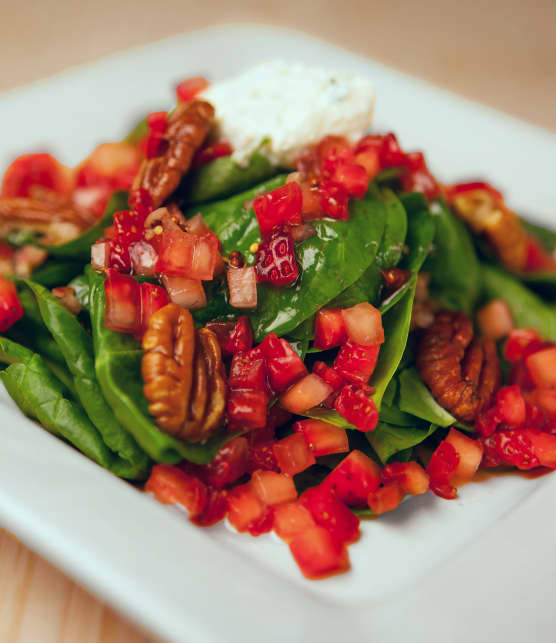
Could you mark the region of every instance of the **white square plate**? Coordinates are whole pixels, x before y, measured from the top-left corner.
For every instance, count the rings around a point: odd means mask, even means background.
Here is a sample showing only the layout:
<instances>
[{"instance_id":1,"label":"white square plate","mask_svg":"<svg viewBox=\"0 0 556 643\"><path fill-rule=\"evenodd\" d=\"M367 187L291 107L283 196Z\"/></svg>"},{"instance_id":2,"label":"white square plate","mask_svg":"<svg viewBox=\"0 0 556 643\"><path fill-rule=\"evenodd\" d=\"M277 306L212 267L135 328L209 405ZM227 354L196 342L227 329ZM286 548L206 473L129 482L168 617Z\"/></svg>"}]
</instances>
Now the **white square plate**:
<instances>
[{"instance_id":1,"label":"white square plate","mask_svg":"<svg viewBox=\"0 0 556 643\"><path fill-rule=\"evenodd\" d=\"M352 572L325 581L311 582L302 579L286 547L268 534L257 539L231 533L222 525L204 530L192 526L178 509L165 507L125 484L24 418L3 391L0 400L0 523L88 587L148 628L175 641L224 642L373 640L378 641L525 641L534 631L535 641L554 641L552 596L556 590L556 561L553 554L555 476L530 480L511 475L464 487L457 501L443 502L429 494L404 504L395 514L363 524L361 541L350 548ZM424 149L432 171L444 182L483 176L504 189L511 207L553 225L556 136L495 111L470 102L318 40L296 32L254 25L236 25L207 29L120 54L3 95L0 99L0 169L19 153L47 148L67 164L76 164L101 140L119 140L140 115L173 104L173 83L188 76L202 74L213 80L223 79L258 62L277 57L335 69L349 69L374 81L377 87L376 129L396 131L405 149Z\"/></svg>"}]
</instances>

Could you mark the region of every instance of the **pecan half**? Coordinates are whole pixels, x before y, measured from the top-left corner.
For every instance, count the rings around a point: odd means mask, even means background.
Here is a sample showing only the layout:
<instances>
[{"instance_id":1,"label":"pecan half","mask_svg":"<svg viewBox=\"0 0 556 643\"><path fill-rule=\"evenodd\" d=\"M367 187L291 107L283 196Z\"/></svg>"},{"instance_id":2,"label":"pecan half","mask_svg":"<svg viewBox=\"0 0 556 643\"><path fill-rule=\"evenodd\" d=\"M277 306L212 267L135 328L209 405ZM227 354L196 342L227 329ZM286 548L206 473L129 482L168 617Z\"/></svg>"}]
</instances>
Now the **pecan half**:
<instances>
[{"instance_id":1,"label":"pecan half","mask_svg":"<svg viewBox=\"0 0 556 643\"><path fill-rule=\"evenodd\" d=\"M458 419L465 422L472 422L482 410L488 406L494 393L500 385L500 370L495 343L491 340L473 337L472 321L462 312L441 311L436 316L433 324L424 332L418 348L417 365L420 375L440 405L449 411Z\"/></svg>"},{"instance_id":2,"label":"pecan half","mask_svg":"<svg viewBox=\"0 0 556 643\"><path fill-rule=\"evenodd\" d=\"M226 380L221 351L216 335L208 329L195 330L191 313L176 304L169 304L152 315L143 338L144 355L142 360L143 392L149 403L149 410L159 428L175 437L195 442L206 440L221 425L226 405Z\"/></svg>"},{"instance_id":3,"label":"pecan half","mask_svg":"<svg viewBox=\"0 0 556 643\"><path fill-rule=\"evenodd\" d=\"M527 261L527 250L528 236L517 215L506 207L504 203L487 190L477 189L460 193L453 198L452 205L456 212L470 227L474 234L484 235L503 265L511 271L520 271L524 269Z\"/></svg>"},{"instance_id":4,"label":"pecan half","mask_svg":"<svg viewBox=\"0 0 556 643\"><path fill-rule=\"evenodd\" d=\"M193 101L180 104L169 117L164 137L167 144L165 152L154 158L144 160L134 181L133 189L143 188L150 194L155 208L161 205L177 188L183 176L189 169L195 153L201 146L209 132L214 115L214 108L208 103L204 101Z\"/></svg>"}]
</instances>

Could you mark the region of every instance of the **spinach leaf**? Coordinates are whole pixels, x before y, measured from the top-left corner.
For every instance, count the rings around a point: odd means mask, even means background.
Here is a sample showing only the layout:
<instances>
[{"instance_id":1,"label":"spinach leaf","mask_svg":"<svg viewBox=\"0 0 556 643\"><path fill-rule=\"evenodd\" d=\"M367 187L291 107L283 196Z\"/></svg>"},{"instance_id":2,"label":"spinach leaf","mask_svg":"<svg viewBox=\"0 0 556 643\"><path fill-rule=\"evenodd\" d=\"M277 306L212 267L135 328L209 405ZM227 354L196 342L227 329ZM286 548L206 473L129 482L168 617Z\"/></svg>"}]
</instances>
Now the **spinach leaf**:
<instances>
[{"instance_id":1,"label":"spinach leaf","mask_svg":"<svg viewBox=\"0 0 556 643\"><path fill-rule=\"evenodd\" d=\"M107 329L104 323L105 300L104 285L104 275L95 272L88 265L86 271L90 281L90 310L95 356L95 371L104 396L122 425L131 433L138 443L155 461L173 464L184 458L198 464L205 464L211 461L222 445L238 435L225 432L216 435L206 442L193 444L175 439L161 431L153 422L148 412L147 403L142 391L141 363L143 352L139 343L134 337Z\"/></svg>"},{"instance_id":2,"label":"spinach leaf","mask_svg":"<svg viewBox=\"0 0 556 643\"><path fill-rule=\"evenodd\" d=\"M124 210L128 209L127 198L128 200L128 193L124 191L119 191L113 193L107 205L104 213L97 223L88 229L82 234L76 238L61 245L41 245L51 256L76 259L80 259L87 263L90 259L91 253L91 246L104 235L105 228L112 225L114 213L120 210ZM32 278L37 281L36 272ZM75 274L64 282L67 283Z\"/></svg>"},{"instance_id":3,"label":"spinach leaf","mask_svg":"<svg viewBox=\"0 0 556 643\"><path fill-rule=\"evenodd\" d=\"M434 247L423 269L431 273L430 287L432 296L437 299L448 308L471 313L480 291L480 267L470 234L464 223L453 214L443 200L439 199L431 205L430 209L433 214L436 225L436 232L434 242Z\"/></svg>"},{"instance_id":4,"label":"spinach leaf","mask_svg":"<svg viewBox=\"0 0 556 643\"><path fill-rule=\"evenodd\" d=\"M364 302L376 303L382 283L382 270L395 266L400 259L407 231L407 217L404 209L397 197L390 189L379 191L372 184L369 189L378 198L382 198L385 210L385 226L383 235L375 260L357 281L341 293L328 305L332 307L345 308Z\"/></svg>"},{"instance_id":5,"label":"spinach leaf","mask_svg":"<svg viewBox=\"0 0 556 643\"><path fill-rule=\"evenodd\" d=\"M329 409L321 407L315 407L303 412L301 415L309 418L321 420L340 428L352 430L357 430L355 426L351 424L334 409Z\"/></svg>"},{"instance_id":6,"label":"spinach leaf","mask_svg":"<svg viewBox=\"0 0 556 643\"><path fill-rule=\"evenodd\" d=\"M145 117L139 121L127 135L122 142L126 143L135 144L139 144L149 133L149 128Z\"/></svg>"},{"instance_id":7,"label":"spinach leaf","mask_svg":"<svg viewBox=\"0 0 556 643\"><path fill-rule=\"evenodd\" d=\"M418 421L412 426L395 426L384 421L380 421L376 428L372 431L366 433L367 438L384 465L395 454L415 446L419 444L435 432L438 427L434 424L420 426Z\"/></svg>"},{"instance_id":8,"label":"spinach leaf","mask_svg":"<svg viewBox=\"0 0 556 643\"><path fill-rule=\"evenodd\" d=\"M484 263L481 268L483 295L488 299L501 299L505 300L511 311L516 327L534 327L546 339L556 342L556 309L551 305L547 304L530 290L515 277L497 267Z\"/></svg>"},{"instance_id":9,"label":"spinach leaf","mask_svg":"<svg viewBox=\"0 0 556 643\"><path fill-rule=\"evenodd\" d=\"M296 285L290 288L277 289L265 284L258 287L258 309L249 315L256 340L261 341L271 332L281 335L288 334L356 281L374 261L383 232L385 221L382 201L371 192L364 198L350 203L350 221L314 220L315 235L296 246L296 255L301 275Z\"/></svg>"},{"instance_id":10,"label":"spinach leaf","mask_svg":"<svg viewBox=\"0 0 556 643\"><path fill-rule=\"evenodd\" d=\"M178 198L182 198L185 205L204 203L218 199L222 199L248 189L276 174L277 170L263 154L255 152L245 167L241 166L230 157L218 158L193 170L187 175L178 192Z\"/></svg>"},{"instance_id":11,"label":"spinach leaf","mask_svg":"<svg viewBox=\"0 0 556 643\"><path fill-rule=\"evenodd\" d=\"M415 425L416 421L416 417L401 410L394 405L389 405L384 403L384 397L383 399L380 411L380 419L386 423L400 427L410 427Z\"/></svg>"},{"instance_id":12,"label":"spinach leaf","mask_svg":"<svg viewBox=\"0 0 556 643\"><path fill-rule=\"evenodd\" d=\"M35 282L47 287L64 286L72 279L83 271L84 261L71 261L54 259L49 259L32 273L32 277Z\"/></svg>"},{"instance_id":13,"label":"spinach leaf","mask_svg":"<svg viewBox=\"0 0 556 643\"><path fill-rule=\"evenodd\" d=\"M399 374L399 408L405 412L442 427L447 427L457 423L457 421L451 414L438 404L427 387L421 379L416 369L410 368Z\"/></svg>"},{"instance_id":14,"label":"spinach leaf","mask_svg":"<svg viewBox=\"0 0 556 643\"><path fill-rule=\"evenodd\" d=\"M381 348L378 361L370 383L376 389L371 397L380 411L383 396L404 355L409 334L416 284L417 273L425 260L432 243L435 232L433 220L427 210L421 210L411 216L408 221L407 237L410 250L403 262L404 267L413 273L408 289L395 304L387 308L383 315L383 321L385 341Z\"/></svg>"},{"instance_id":15,"label":"spinach leaf","mask_svg":"<svg viewBox=\"0 0 556 643\"><path fill-rule=\"evenodd\" d=\"M105 444L100 434L85 413L80 404L65 397L65 387L52 373L39 355L3 337L0 337L0 360L12 364L0 373L0 377L10 395L25 414L38 421L50 432L65 439L90 458L102 466L119 475L119 468L112 453Z\"/></svg>"},{"instance_id":16,"label":"spinach leaf","mask_svg":"<svg viewBox=\"0 0 556 643\"><path fill-rule=\"evenodd\" d=\"M115 453L113 468L120 476L128 478L145 478L150 460L133 438L119 423L103 395L95 373L93 346L92 338L80 324L75 316L71 313L44 287L29 280L21 281L35 297L44 323L57 343L73 376L76 394L90 419L97 428L108 448Z\"/></svg>"},{"instance_id":17,"label":"spinach leaf","mask_svg":"<svg viewBox=\"0 0 556 643\"><path fill-rule=\"evenodd\" d=\"M89 282L88 277L84 274L80 274L71 281L68 285L73 288L75 296L80 303L84 309L88 309L89 305Z\"/></svg>"}]
</instances>

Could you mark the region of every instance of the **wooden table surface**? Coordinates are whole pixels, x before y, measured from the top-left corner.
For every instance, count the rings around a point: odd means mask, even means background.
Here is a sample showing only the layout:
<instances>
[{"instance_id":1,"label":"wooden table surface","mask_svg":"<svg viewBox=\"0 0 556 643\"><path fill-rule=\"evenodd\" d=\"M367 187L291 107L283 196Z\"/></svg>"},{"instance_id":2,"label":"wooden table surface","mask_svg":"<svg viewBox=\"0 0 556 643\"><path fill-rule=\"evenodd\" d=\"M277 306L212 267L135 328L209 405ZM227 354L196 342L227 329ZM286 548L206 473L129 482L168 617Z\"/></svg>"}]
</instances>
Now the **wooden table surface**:
<instances>
[{"instance_id":1,"label":"wooden table surface","mask_svg":"<svg viewBox=\"0 0 556 643\"><path fill-rule=\"evenodd\" d=\"M304 30L478 100L556 131L556 42L552 33L556 24L556 3L552 0L535 0L531 3L497 0L464 4L458 0L422 0L417 4L401 0L347 0L341 3L331 0L263 2L255 1L196 3L186 0L132 0L87 2L78 0L0 0L0 90L7 89L118 50L210 24L235 21L249 21L280 24ZM0 530L0 643L117 643L155 640L133 626L10 535Z\"/></svg>"}]
</instances>

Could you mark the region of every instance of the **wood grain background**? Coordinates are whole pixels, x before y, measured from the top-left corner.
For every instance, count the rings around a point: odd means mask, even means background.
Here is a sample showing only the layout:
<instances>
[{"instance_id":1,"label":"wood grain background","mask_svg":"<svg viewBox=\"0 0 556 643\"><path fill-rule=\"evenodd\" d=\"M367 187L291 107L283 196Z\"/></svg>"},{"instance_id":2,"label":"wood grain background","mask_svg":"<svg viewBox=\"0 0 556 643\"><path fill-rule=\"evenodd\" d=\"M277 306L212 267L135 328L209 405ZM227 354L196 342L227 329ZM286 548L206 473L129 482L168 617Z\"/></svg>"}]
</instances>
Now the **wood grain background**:
<instances>
[{"instance_id":1,"label":"wood grain background","mask_svg":"<svg viewBox=\"0 0 556 643\"><path fill-rule=\"evenodd\" d=\"M211 24L241 21L279 24L304 30L537 124L556 131L556 2L552 0L511 1L495 0L464 3L459 0L382 1L370 0L314 0L305 2L286 0L194 3L188 0L97 0L88 3L83 0L0 0L0 90L5 90L121 49ZM157 640L134 627L4 531L0 531L0 643L139 643Z\"/></svg>"}]
</instances>

